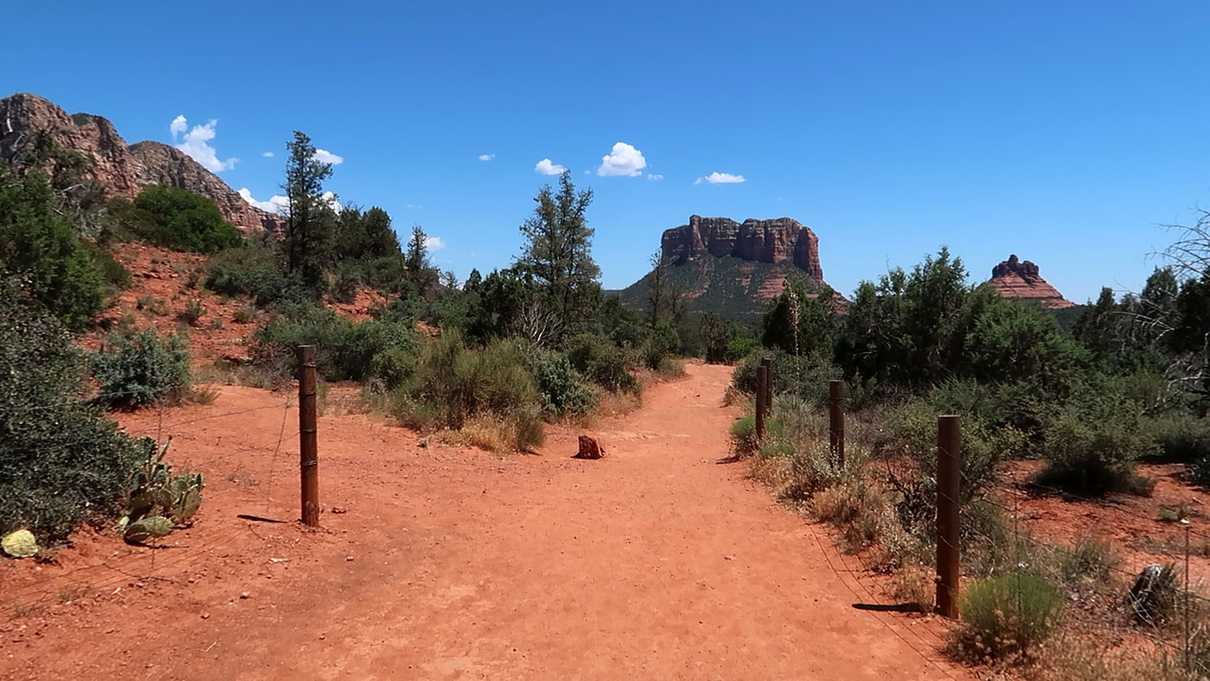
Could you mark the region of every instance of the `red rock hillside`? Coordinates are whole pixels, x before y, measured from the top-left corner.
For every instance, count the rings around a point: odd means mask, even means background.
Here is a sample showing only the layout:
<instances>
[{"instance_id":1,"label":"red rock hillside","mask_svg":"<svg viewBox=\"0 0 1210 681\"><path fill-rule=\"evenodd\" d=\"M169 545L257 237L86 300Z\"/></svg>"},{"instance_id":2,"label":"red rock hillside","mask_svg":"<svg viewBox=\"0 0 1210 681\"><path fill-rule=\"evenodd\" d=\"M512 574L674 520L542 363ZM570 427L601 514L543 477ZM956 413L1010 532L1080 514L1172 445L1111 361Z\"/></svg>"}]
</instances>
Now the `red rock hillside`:
<instances>
[{"instance_id":1,"label":"red rock hillside","mask_svg":"<svg viewBox=\"0 0 1210 681\"><path fill-rule=\"evenodd\" d=\"M1007 298L1037 302L1043 307L1049 309L1060 309L1073 307L1074 303L1065 299L1060 292L1041 277L1038 266L1029 260L1022 261L1015 255L1010 255L1009 259L1001 262L993 268L990 284L1003 296Z\"/></svg>"},{"instance_id":2,"label":"red rock hillside","mask_svg":"<svg viewBox=\"0 0 1210 681\"><path fill-rule=\"evenodd\" d=\"M143 142L128 146L111 122L100 116L82 113L71 115L49 100L27 93L18 93L0 100L0 162L21 164L43 135L64 149L80 153L91 162L90 177L108 197L133 198L147 185L172 186L205 196L213 200L226 221L248 234L255 234L265 230L276 232L284 225L281 217L252 206L218 177L188 156L173 147L156 142Z\"/></svg>"}]
</instances>

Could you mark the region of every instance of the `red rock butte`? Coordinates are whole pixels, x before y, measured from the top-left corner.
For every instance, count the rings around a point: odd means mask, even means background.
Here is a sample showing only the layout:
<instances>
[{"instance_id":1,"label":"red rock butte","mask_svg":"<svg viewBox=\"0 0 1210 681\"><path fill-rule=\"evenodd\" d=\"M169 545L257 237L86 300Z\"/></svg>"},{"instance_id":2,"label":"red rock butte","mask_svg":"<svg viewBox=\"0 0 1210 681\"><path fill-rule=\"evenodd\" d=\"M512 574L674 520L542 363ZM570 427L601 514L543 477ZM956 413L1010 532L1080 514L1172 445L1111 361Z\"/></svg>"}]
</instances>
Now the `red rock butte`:
<instances>
[{"instance_id":1,"label":"red rock butte","mask_svg":"<svg viewBox=\"0 0 1210 681\"><path fill-rule=\"evenodd\" d=\"M999 294L1006 298L1036 302L1046 309L1061 309L1073 307L1074 303L1065 299L1060 292L1041 277L1038 266L1029 260L1021 261L1016 254L994 266L991 279L988 283L995 288Z\"/></svg>"},{"instance_id":2,"label":"red rock butte","mask_svg":"<svg viewBox=\"0 0 1210 681\"><path fill-rule=\"evenodd\" d=\"M731 256L744 260L774 263L791 262L813 280L823 282L823 273L819 258L818 239L814 232L794 219L786 217L766 220L748 219L741 224L727 218L692 215L688 224L664 230L661 241L661 252L664 259L678 265L706 255L717 257Z\"/></svg>"}]
</instances>

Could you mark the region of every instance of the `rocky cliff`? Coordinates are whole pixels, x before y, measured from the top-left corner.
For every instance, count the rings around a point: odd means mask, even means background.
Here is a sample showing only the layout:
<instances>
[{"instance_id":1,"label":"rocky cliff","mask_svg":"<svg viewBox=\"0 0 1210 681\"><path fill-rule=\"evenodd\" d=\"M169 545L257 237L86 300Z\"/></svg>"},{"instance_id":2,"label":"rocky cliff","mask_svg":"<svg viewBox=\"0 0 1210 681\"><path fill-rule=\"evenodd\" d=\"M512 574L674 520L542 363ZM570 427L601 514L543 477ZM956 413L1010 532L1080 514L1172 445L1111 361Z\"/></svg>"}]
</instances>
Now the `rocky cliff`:
<instances>
[{"instance_id":1,"label":"rocky cliff","mask_svg":"<svg viewBox=\"0 0 1210 681\"><path fill-rule=\"evenodd\" d=\"M17 165L28 159L41 138L49 139L65 150L79 152L90 162L89 175L107 197L134 198L144 186L157 184L177 187L203 195L213 200L226 220L247 233L258 233L262 230L277 231L282 225L282 218L250 205L219 178L179 150L157 142L143 142L128 146L111 122L102 117L83 113L70 116L53 102L32 94L18 93L0 100L0 162Z\"/></svg>"},{"instance_id":2,"label":"rocky cliff","mask_svg":"<svg viewBox=\"0 0 1210 681\"><path fill-rule=\"evenodd\" d=\"M1063 309L1073 307L1075 304L1065 299L1059 291L1043 279L1036 264L1028 260L1022 261L1015 255L1010 255L1009 259L994 266L989 283L1004 297L1035 302L1048 309Z\"/></svg>"},{"instance_id":3,"label":"rocky cliff","mask_svg":"<svg viewBox=\"0 0 1210 681\"><path fill-rule=\"evenodd\" d=\"M731 256L744 260L776 264L789 261L811 279L822 282L823 274L818 251L818 238L811 229L790 218L764 220L748 219L741 224L727 218L708 218L692 215L688 224L666 230L661 238L661 252L664 259L678 265L707 255L715 257Z\"/></svg>"},{"instance_id":4,"label":"rocky cliff","mask_svg":"<svg viewBox=\"0 0 1210 681\"><path fill-rule=\"evenodd\" d=\"M791 218L763 220L749 219L742 223L726 218L710 218L693 215L687 224L664 231L661 240L661 258L670 265L669 272L672 284L683 293L690 311L713 312L729 318L750 318L763 312L768 301L780 295L788 278L802 277L820 286L824 285L817 237L812 230ZM623 302L638 309L645 308L652 275L648 274L630 286L616 293Z\"/></svg>"}]
</instances>

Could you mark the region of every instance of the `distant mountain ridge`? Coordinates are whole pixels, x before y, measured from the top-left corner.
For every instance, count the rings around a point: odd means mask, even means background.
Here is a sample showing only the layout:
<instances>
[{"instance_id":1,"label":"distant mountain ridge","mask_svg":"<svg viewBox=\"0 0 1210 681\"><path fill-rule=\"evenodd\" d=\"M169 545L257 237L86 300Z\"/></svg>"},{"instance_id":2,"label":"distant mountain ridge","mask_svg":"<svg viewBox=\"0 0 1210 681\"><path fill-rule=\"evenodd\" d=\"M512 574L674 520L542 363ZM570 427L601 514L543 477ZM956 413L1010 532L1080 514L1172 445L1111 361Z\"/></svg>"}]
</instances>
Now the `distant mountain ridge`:
<instances>
[{"instance_id":1,"label":"distant mountain ridge","mask_svg":"<svg viewBox=\"0 0 1210 681\"><path fill-rule=\"evenodd\" d=\"M686 295L688 310L716 313L729 318L753 317L762 313L767 302L781 293L787 278L799 276L818 288L824 285L818 238L814 231L792 218L748 219L740 223L728 218L691 215L687 224L665 230L661 238L661 259L668 267L671 282ZM640 309L646 306L651 279L650 273L617 294L625 304Z\"/></svg>"},{"instance_id":2,"label":"distant mountain ridge","mask_svg":"<svg viewBox=\"0 0 1210 681\"><path fill-rule=\"evenodd\" d=\"M251 205L221 179L178 149L159 142L145 141L128 146L113 124L104 117L86 113L69 114L49 100L29 93L17 93L0 100L0 162L11 164L23 158L36 142L39 135L44 134L64 149L81 153L91 161L90 175L107 197L133 198L147 185L162 185L176 187L205 196L214 202L225 219L245 233L278 232L285 225L282 217Z\"/></svg>"}]
</instances>

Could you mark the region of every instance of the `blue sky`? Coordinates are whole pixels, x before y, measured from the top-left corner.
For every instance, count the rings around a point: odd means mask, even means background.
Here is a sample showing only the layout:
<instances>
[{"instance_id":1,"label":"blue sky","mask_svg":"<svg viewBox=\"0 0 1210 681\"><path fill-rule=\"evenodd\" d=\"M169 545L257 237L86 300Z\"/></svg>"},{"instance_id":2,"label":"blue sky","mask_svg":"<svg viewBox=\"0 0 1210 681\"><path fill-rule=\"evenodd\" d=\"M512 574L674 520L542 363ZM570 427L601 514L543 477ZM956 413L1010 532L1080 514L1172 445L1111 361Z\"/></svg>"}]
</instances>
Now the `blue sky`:
<instances>
[{"instance_id":1,"label":"blue sky","mask_svg":"<svg viewBox=\"0 0 1210 681\"><path fill-rule=\"evenodd\" d=\"M5 66L0 72L0 92L32 91L68 109L106 115L128 140L172 140L169 123L183 114L190 129L213 118L215 160L240 159L219 176L263 201L279 191L284 143L295 128L343 159L329 185L346 202L387 208L401 232L418 222L444 242L436 260L459 275L509 264L534 193L548 178L534 170L543 158L573 170L577 183L594 189L595 252L607 287L625 286L643 274L663 228L683 224L691 213L735 218L792 216L817 230L826 278L844 293L892 265L908 266L947 243L980 279L1011 252L1040 263L1043 275L1070 298L1082 302L1104 285L1137 290L1170 235L1156 225L1184 220L1195 205L1210 205L1210 70L1204 43L1210 4L1195 2L899 2L591 3L297 3L295 10L246 0L239 3L18 3L6 9ZM602 159L620 141L639 150L646 165L638 176L599 176ZM614 172L635 172L635 156L622 148ZM694 182L713 173L743 175L744 183Z\"/></svg>"}]
</instances>

